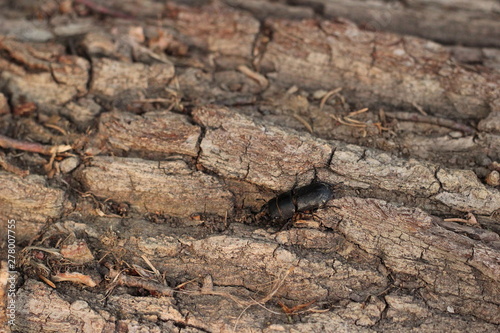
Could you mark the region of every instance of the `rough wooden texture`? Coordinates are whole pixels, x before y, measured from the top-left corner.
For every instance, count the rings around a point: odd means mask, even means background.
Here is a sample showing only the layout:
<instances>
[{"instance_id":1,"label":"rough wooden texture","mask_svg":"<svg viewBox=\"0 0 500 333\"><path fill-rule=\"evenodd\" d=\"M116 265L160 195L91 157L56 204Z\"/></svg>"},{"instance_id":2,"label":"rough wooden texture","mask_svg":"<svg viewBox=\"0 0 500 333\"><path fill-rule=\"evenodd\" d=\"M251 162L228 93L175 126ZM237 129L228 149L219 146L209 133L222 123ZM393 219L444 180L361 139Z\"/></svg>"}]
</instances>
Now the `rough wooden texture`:
<instances>
[{"instance_id":1,"label":"rough wooden texture","mask_svg":"<svg viewBox=\"0 0 500 333\"><path fill-rule=\"evenodd\" d=\"M200 172L193 172L183 160L152 161L130 158L102 157L94 157L89 166L80 171L79 178L86 189L98 197L114 199L119 202L129 202L140 212L156 212L176 216L189 216L194 213L210 213L224 215L232 212L232 196L217 179Z\"/></svg>"},{"instance_id":2,"label":"rough wooden texture","mask_svg":"<svg viewBox=\"0 0 500 333\"><path fill-rule=\"evenodd\" d=\"M109 300L128 314L155 313L154 317L147 317L145 325L158 325L172 317L184 323L177 315L179 306L191 312L193 316L185 323L190 326L224 332L237 323L234 318L245 308L233 300L225 300L223 292L236 293L241 301L245 295L233 287L237 285L245 285L249 290L269 289L271 284L263 284L261 278L269 279L272 275L277 275L291 264L297 264L289 277L290 283L283 286L277 295L286 294L287 302L304 301L309 297L316 296L314 281L323 281L318 291L331 288L332 294L323 293L322 300L331 298L344 297L364 299L365 293L378 286L363 287L370 272L376 276L384 276L371 269L377 268L386 274L376 258L386 253L368 254L352 243L336 236L332 239L324 239L324 233L318 230L290 230L273 236L262 230L253 231L247 227L234 226L236 233L248 236L243 238L216 236L193 240L188 229L186 235L179 239L165 236L145 239L144 231L159 230L166 234L167 229L140 221L129 225L122 237L129 240L125 246L133 252L137 246L150 256L158 267L168 267L172 277L185 277L186 273L194 275L207 273L206 267L213 267L213 279L218 296L189 296L194 290L179 293L180 304L172 307L167 299L136 298L134 303L129 295L114 296ZM475 299L479 297L474 287L474 282L478 278L461 253L456 253L436 242L434 237L452 237L454 242L463 243L464 239L432 224L428 216L419 211L418 220L409 220L407 210L394 207L383 202L371 201L368 206L376 214L383 212L390 215L389 223L365 225L364 235L348 234L348 238L358 241L360 236L369 240L366 244L358 244L369 251L376 249L393 253L394 242L398 238L398 257L387 256L385 265L389 270L397 288L420 288L422 296L439 305L441 301L445 302L443 312L467 312L472 307L454 303L458 300L449 297L448 293L463 293L463 297ZM341 323L348 325L372 326L386 306L380 299L374 298L364 304L349 302L320 317L323 322L336 326ZM390 307L391 317L402 323L408 323L417 318L434 318L437 322L445 319L414 299L394 294L385 297ZM367 204L362 200L347 198L333 202L348 220L344 224L355 223L357 214L356 205ZM316 260L303 258L299 262L300 253L293 255L277 244L303 243L304 238L312 240L307 249L316 249ZM274 315L260 311L248 311L238 323L248 328L259 329L261 321L252 316L258 315L269 320L279 327L283 325ZM424 280L434 277L435 265L444 260L449 263L449 271L436 273L439 278L440 287L434 295L427 295ZM491 313L492 302L487 302L471 311L476 315L496 317L497 312ZM318 272L318 266L335 268L331 275L309 276ZM470 329L479 331L487 327L493 327L482 323L462 323ZM320 215L328 225L336 214L324 209ZM307 316L302 328L310 330L317 316ZM408 311L401 303L415 305L410 314L400 315L401 307ZM159 247L177 247L178 251L150 253ZM219 304L217 317L209 304ZM157 302L162 304L163 310L150 308ZM238 258L251 261L250 265L242 265ZM457 281L466 285L461 290L453 283ZM180 244L189 245L190 251L185 253ZM90 301L91 306L100 308L99 302ZM482 286L492 282L487 279L480 281ZM233 272L233 260L239 269ZM380 289L388 282L382 279ZM359 228L352 229L345 226L348 233ZM421 247L422 242L430 246L425 248ZM375 242L386 244L373 246ZM253 257L259 253L259 261ZM403 258L406 264L400 267ZM495 299L494 291L490 298ZM310 276L304 280L299 277ZM400 238L404 234L409 238ZM416 263L407 263L415 259ZM323 259L317 260L323 254ZM274 236L278 243L274 243Z\"/></svg>"},{"instance_id":3,"label":"rough wooden texture","mask_svg":"<svg viewBox=\"0 0 500 333\"><path fill-rule=\"evenodd\" d=\"M361 30L352 24L348 23L306 21L298 22L270 19L266 23L273 32L273 39L267 45L261 64L264 71L271 72L279 84L286 86L295 85L310 89L331 89L342 87L345 94L355 99L363 100L366 104L361 106L399 105L407 108L416 105L437 115L459 118L479 119L487 115L491 108L490 104L496 99L500 98L498 86L500 76L496 73L479 75L456 66L450 60L450 53L439 45L425 40L389 34L382 35Z\"/></svg>"},{"instance_id":4,"label":"rough wooden texture","mask_svg":"<svg viewBox=\"0 0 500 333\"><path fill-rule=\"evenodd\" d=\"M450 170L440 169L436 175L442 187L442 191L435 195L436 199L444 203L449 206L453 206L462 211L475 211L480 214L492 214L499 209L500 199L498 190L486 186L480 183L473 172L469 170Z\"/></svg>"},{"instance_id":5,"label":"rough wooden texture","mask_svg":"<svg viewBox=\"0 0 500 333\"><path fill-rule=\"evenodd\" d=\"M81 291L75 286L59 286L69 293L79 292L85 300L64 301L58 316L49 321L46 329L58 325L69 316L63 308L76 306L88 312L77 323L93 318L94 326L105 318L107 325L113 327L139 325L133 320L142 319L141 326L160 330L173 321L193 328L219 332L231 332L240 328L253 332L277 329L287 332L295 330L315 331L318 321L330 327L344 326L351 330L372 332L384 311L392 319L378 324L378 329L392 331L417 321L422 325L447 330L452 327L460 331L479 332L496 327L480 320L468 321L459 316L467 313L494 323L498 321L498 283L495 279L500 262L490 261L498 255L498 250L456 234L438 226L435 218L417 209L398 207L379 200L346 197L331 202L331 207L318 211L318 217L327 227L340 231L335 234L312 228L297 228L276 233L236 223L231 225L231 235L204 234L197 226L174 228L141 220L127 220L126 225L109 218L102 218L94 224L83 229L71 223L64 223L69 230L82 230L102 241L103 249L112 251L113 243L109 243L109 233L99 231L111 227L119 234L117 241L129 263L145 266L135 253L143 253L157 269L169 271L169 280L177 284L190 277L199 281L203 288L190 284L176 293L176 299L131 296L118 289L107 299L113 310L102 302L100 291ZM315 299L316 308L336 304L329 312L305 316L300 323L288 323L285 315L268 312L252 301L265 298L287 271L286 280L273 296L291 307ZM29 281L20 296L23 311L54 315L48 307L41 307L27 295L31 293L42 299L52 298L51 303L59 304L57 293L47 293L49 286ZM39 316L28 316L23 325L39 328ZM106 320L115 309L128 316L116 321ZM279 310L275 302L270 302L265 306L274 311ZM407 290L417 290L412 296L401 294ZM191 313L188 319L179 313ZM87 297L97 292L99 297ZM480 255L487 249L489 255Z\"/></svg>"},{"instance_id":6,"label":"rough wooden texture","mask_svg":"<svg viewBox=\"0 0 500 333\"><path fill-rule=\"evenodd\" d=\"M4 217L1 221L0 225L5 231L7 228L7 219L15 219L17 223L17 227L20 231L16 235L17 241L21 242L35 236L40 230L48 219L53 219L58 218L62 215L66 200L65 192L61 189L55 188L48 185L44 177L37 175L33 175L23 178L1 171L0 176L1 191L0 192L0 215ZM6 232L2 232L2 239L6 236Z\"/></svg>"},{"instance_id":7,"label":"rough wooden texture","mask_svg":"<svg viewBox=\"0 0 500 333\"><path fill-rule=\"evenodd\" d=\"M452 306L458 313L471 314L496 323L500 323L500 309L497 278L500 271L500 248L487 246L483 242L469 239L438 226L432 217L417 209L398 208L382 201L353 198L345 198L334 201L333 215L325 211L320 212L322 217L334 216L333 220L325 222L325 226L341 231L347 239L358 245L364 250L383 259L385 267L393 273L392 277L402 285L408 280L420 289L420 294L428 302L446 312L446 306ZM465 297L468 301L462 302Z\"/></svg>"},{"instance_id":8,"label":"rough wooden texture","mask_svg":"<svg viewBox=\"0 0 500 333\"><path fill-rule=\"evenodd\" d=\"M193 112L194 119L207 129L200 146L201 152L199 160L204 166L220 173L227 177L237 178L275 189L283 189L291 186L299 174L311 170L315 167L325 167L333 148L328 142L320 140L314 140L310 137L296 134L291 134L277 127L270 127L263 124L257 124L250 119L239 114L219 107L202 107Z\"/></svg>"},{"instance_id":9,"label":"rough wooden texture","mask_svg":"<svg viewBox=\"0 0 500 333\"><path fill-rule=\"evenodd\" d=\"M8 38L0 40L0 49L7 53L20 64L32 70L36 70L39 73L30 73L16 65L5 66L0 62L2 73L0 77L0 85L12 96L11 100L14 106L28 102L36 102L42 106L48 107L52 104L61 105L67 102L76 96L86 91L86 87L90 65L84 58L73 56L65 55L63 49L57 45L26 43L21 43Z\"/></svg>"},{"instance_id":10,"label":"rough wooden texture","mask_svg":"<svg viewBox=\"0 0 500 333\"><path fill-rule=\"evenodd\" d=\"M166 111L159 111L155 112L150 112L140 116L126 113L107 113L100 116L99 133L103 140L107 141L111 149L127 151L135 151L144 154L181 154L191 156L197 156L198 152L197 142L201 132L200 127L189 124L188 117Z\"/></svg>"},{"instance_id":11,"label":"rough wooden texture","mask_svg":"<svg viewBox=\"0 0 500 333\"><path fill-rule=\"evenodd\" d=\"M253 45L256 35L259 31L260 23L253 17L243 12L236 11L232 10L227 7L215 2L215 5L206 6L199 8L182 7L182 6L172 8L172 19L174 20L176 29L184 38L180 38L190 45L204 49L208 51L229 56L235 56L249 58L252 56Z\"/></svg>"},{"instance_id":12,"label":"rough wooden texture","mask_svg":"<svg viewBox=\"0 0 500 333\"><path fill-rule=\"evenodd\" d=\"M476 34L478 48L465 50L409 36L361 29L345 19L329 20L333 6L348 6L345 1L301 1L303 7L291 6L292 1L190 1L191 6L153 1L45 1L40 3L0 1L0 35L0 71L0 161L1 167L17 174L0 171L0 210L2 230L7 219L17 219L18 271L18 332L322 332L387 332L418 331L495 332L500 324L500 193L494 179L500 169L499 73L494 60L497 49L483 47L496 28ZM264 204L279 193L315 180L332 184L335 197L316 211L299 213L290 221L272 221L265 214ZM459 16L436 21L434 31L424 28L421 36L449 36L450 29L465 17L477 16L473 24L460 26L471 35L498 15L485 9L489 1L457 2L452 2ZM394 17L394 24L405 15L423 16L422 24L444 10L451 0L409 1ZM73 148L53 156L36 154L27 148L42 144L51 153L60 145ZM359 6L381 5L377 13L386 9L388 2L362 1Z\"/></svg>"},{"instance_id":13,"label":"rough wooden texture","mask_svg":"<svg viewBox=\"0 0 500 333\"><path fill-rule=\"evenodd\" d=\"M128 89L145 89L153 85L163 85L167 84L174 74L174 69L173 65L169 63L161 64L156 64L149 66L140 63L128 64L104 58L105 59L93 59L93 74L90 86L90 91L98 95L113 96Z\"/></svg>"},{"instance_id":14,"label":"rough wooden texture","mask_svg":"<svg viewBox=\"0 0 500 333\"><path fill-rule=\"evenodd\" d=\"M81 332L111 332L114 327L106 324L106 320L102 315L91 309L85 301L77 300L71 303L63 299L49 287L40 282L31 280L26 284L26 288L19 292L18 296L19 312L21 316L26 315L31 317L31 321L21 322L17 329L23 332L33 332L52 331L67 332L77 330L81 330Z\"/></svg>"},{"instance_id":15,"label":"rough wooden texture","mask_svg":"<svg viewBox=\"0 0 500 333\"><path fill-rule=\"evenodd\" d=\"M332 161L332 170L346 177L366 182L373 186L378 186L383 189L402 192L435 199L454 209L462 211L474 211L480 214L491 214L500 208L500 193L496 190L490 188L479 182L475 174L466 170L458 170L442 169L438 166L414 160L408 160L390 157L385 153L381 152L364 150L354 146L348 146L347 151L340 151Z\"/></svg>"},{"instance_id":16,"label":"rough wooden texture","mask_svg":"<svg viewBox=\"0 0 500 333\"><path fill-rule=\"evenodd\" d=\"M480 214L491 214L500 208L500 194L497 190L491 189L480 183L474 173L464 170L454 170L442 169L437 165L421 161L401 159L382 152L351 145L347 145L334 141L325 141L308 135L285 132L278 127L262 124L228 109L217 107L202 107L193 112L194 119L207 129L204 137L200 145L201 151L199 162L209 169L216 171L227 177L234 177L271 188L283 190L290 187L297 179L299 175L314 168L329 168L345 180L354 182L355 187L377 187L384 190L402 192L418 197L433 198L456 210L463 211L474 211Z\"/></svg>"}]
</instances>

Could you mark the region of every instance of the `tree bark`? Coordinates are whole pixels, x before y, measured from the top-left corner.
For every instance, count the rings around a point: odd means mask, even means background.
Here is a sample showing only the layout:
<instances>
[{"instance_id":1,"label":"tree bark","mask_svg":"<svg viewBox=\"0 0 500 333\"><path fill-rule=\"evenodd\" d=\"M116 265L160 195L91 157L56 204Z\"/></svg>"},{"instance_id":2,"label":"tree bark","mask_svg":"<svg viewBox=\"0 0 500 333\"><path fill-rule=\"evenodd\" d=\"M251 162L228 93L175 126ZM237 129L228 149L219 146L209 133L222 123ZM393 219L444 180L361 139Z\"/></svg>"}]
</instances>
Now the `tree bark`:
<instances>
[{"instance_id":1,"label":"tree bark","mask_svg":"<svg viewBox=\"0 0 500 333\"><path fill-rule=\"evenodd\" d=\"M11 332L175 332L383 332L420 331L494 332L500 326L500 88L500 73L491 57L489 64L455 58L456 51L434 41L497 50L498 26L493 2L482 1L467 5L451 1L363 2L323 1L192 1L190 6L133 0L125 2L76 1L69 7L50 1L38 8L22 1L15 9L0 2L0 14L9 24L0 29L0 116L3 153L0 187L2 299L9 300L7 223L16 222L16 326L8 326L8 312L2 312L0 320ZM331 185L335 197L314 211L299 212L289 221L275 221L266 215L266 201L317 180ZM388 25L366 30L371 16L381 15L390 6L393 16ZM459 38L450 33L458 23L468 35ZM29 149L35 142L48 156ZM416 31L409 18L421 18ZM35 14L46 15L45 21L34 21Z\"/></svg>"}]
</instances>

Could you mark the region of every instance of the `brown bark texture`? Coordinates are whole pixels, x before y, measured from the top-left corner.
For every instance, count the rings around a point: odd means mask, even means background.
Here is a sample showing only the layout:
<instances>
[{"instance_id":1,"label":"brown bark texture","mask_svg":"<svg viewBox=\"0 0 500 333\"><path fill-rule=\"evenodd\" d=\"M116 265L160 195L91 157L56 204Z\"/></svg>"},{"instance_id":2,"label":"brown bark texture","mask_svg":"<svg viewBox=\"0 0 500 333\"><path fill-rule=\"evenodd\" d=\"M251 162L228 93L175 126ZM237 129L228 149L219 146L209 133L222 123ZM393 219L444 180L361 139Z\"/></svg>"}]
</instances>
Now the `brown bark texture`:
<instances>
[{"instance_id":1,"label":"brown bark texture","mask_svg":"<svg viewBox=\"0 0 500 333\"><path fill-rule=\"evenodd\" d=\"M0 1L0 264L1 332L497 332L500 328L500 11L498 1L418 0L396 1L257 0L191 1L180 2L75 0L71 1ZM320 181L332 189L334 198L309 210L299 210L300 188ZM294 199L292 219L272 219L265 203L288 191ZM7 308L15 285L15 318ZM15 234L7 232L15 223ZM279 213L286 207L278 202Z\"/></svg>"}]
</instances>

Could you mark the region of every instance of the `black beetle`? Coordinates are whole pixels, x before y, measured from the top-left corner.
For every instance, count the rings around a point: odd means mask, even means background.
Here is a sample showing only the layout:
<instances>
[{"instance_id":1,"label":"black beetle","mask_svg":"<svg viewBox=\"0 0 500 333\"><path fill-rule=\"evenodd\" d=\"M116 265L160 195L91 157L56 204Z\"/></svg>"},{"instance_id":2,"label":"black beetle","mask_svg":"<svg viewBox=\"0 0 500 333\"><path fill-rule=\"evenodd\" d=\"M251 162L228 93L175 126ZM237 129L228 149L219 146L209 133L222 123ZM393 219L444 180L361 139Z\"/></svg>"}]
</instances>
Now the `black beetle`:
<instances>
[{"instance_id":1,"label":"black beetle","mask_svg":"<svg viewBox=\"0 0 500 333\"><path fill-rule=\"evenodd\" d=\"M286 220L292 218L295 213L309 210L317 208L323 205L328 201L333 198L333 192L330 185L320 182L316 182L305 186L283 193L272 199L266 204L268 216L275 220Z\"/></svg>"}]
</instances>

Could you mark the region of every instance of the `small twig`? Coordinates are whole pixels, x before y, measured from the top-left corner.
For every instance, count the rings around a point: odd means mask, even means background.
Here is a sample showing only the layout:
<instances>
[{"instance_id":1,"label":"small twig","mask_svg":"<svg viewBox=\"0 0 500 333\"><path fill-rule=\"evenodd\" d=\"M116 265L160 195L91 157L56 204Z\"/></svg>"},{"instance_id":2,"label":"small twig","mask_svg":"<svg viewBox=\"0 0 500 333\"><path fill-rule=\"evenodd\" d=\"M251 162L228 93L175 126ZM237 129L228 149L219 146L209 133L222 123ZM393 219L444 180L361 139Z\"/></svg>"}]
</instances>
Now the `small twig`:
<instances>
[{"instance_id":1,"label":"small twig","mask_svg":"<svg viewBox=\"0 0 500 333\"><path fill-rule=\"evenodd\" d=\"M161 273L159 271L151 262L145 255L141 255L141 257L148 265L152 270L154 274L157 279L161 279L162 277Z\"/></svg>"},{"instance_id":2,"label":"small twig","mask_svg":"<svg viewBox=\"0 0 500 333\"><path fill-rule=\"evenodd\" d=\"M169 287L164 284L142 278L140 277L127 275L123 274L123 272L115 270L112 268L108 267L109 271L108 277L113 279L113 283L118 285L122 285L130 287L134 287L146 289L152 293L164 296L172 296L174 291Z\"/></svg>"},{"instance_id":3,"label":"small twig","mask_svg":"<svg viewBox=\"0 0 500 333\"><path fill-rule=\"evenodd\" d=\"M420 106L414 102L410 103L423 115L426 116L428 115L421 106Z\"/></svg>"},{"instance_id":4,"label":"small twig","mask_svg":"<svg viewBox=\"0 0 500 333\"><path fill-rule=\"evenodd\" d=\"M476 218L473 214L469 212L467 215L467 219L457 218L449 218L443 219L443 221L448 222L455 222L464 223L469 225L473 225L475 226L479 225Z\"/></svg>"},{"instance_id":5,"label":"small twig","mask_svg":"<svg viewBox=\"0 0 500 333\"><path fill-rule=\"evenodd\" d=\"M453 222L466 223L470 222L466 219L458 218L445 218L447 219L443 219L443 221L448 222Z\"/></svg>"},{"instance_id":6,"label":"small twig","mask_svg":"<svg viewBox=\"0 0 500 333\"><path fill-rule=\"evenodd\" d=\"M350 112L348 115L348 117L354 116L359 114L367 112L370 109L366 108L362 108L362 109L355 111Z\"/></svg>"},{"instance_id":7,"label":"small twig","mask_svg":"<svg viewBox=\"0 0 500 333\"><path fill-rule=\"evenodd\" d=\"M297 120L303 124L310 133L313 133L313 129L312 127L304 118L297 114L293 114L293 117Z\"/></svg>"},{"instance_id":8,"label":"small twig","mask_svg":"<svg viewBox=\"0 0 500 333\"><path fill-rule=\"evenodd\" d=\"M373 125L378 128L380 134L381 133L384 131L390 131L390 128L382 126L382 123L381 122L377 122L373 123Z\"/></svg>"},{"instance_id":9,"label":"small twig","mask_svg":"<svg viewBox=\"0 0 500 333\"><path fill-rule=\"evenodd\" d=\"M37 143L30 142L13 139L2 135L0 135L0 147L7 148L15 149L32 152L39 153L45 155L52 155L60 153L65 152L73 148L69 145L58 145L52 146L44 145Z\"/></svg>"},{"instance_id":10,"label":"small twig","mask_svg":"<svg viewBox=\"0 0 500 333\"><path fill-rule=\"evenodd\" d=\"M265 76L250 69L246 66L245 65L241 65L237 67L238 70L252 79L258 82L259 84L262 88L266 88L269 84L269 82Z\"/></svg>"},{"instance_id":11,"label":"small twig","mask_svg":"<svg viewBox=\"0 0 500 333\"><path fill-rule=\"evenodd\" d=\"M1 152L0 153L0 167L1 167L7 171L15 174L21 177L25 177L31 173L27 170L24 170L17 167L9 163L5 158L5 154Z\"/></svg>"},{"instance_id":12,"label":"small twig","mask_svg":"<svg viewBox=\"0 0 500 333\"><path fill-rule=\"evenodd\" d=\"M49 173L52 169L53 171L53 165L56 155L56 153L53 153L50 158L48 163L44 165L44 168L47 173Z\"/></svg>"},{"instance_id":13,"label":"small twig","mask_svg":"<svg viewBox=\"0 0 500 333\"><path fill-rule=\"evenodd\" d=\"M56 285L50 280L43 276L44 275L39 274L38 277L51 287L55 289L56 289Z\"/></svg>"},{"instance_id":14,"label":"small twig","mask_svg":"<svg viewBox=\"0 0 500 333\"><path fill-rule=\"evenodd\" d=\"M319 109L322 111L324 107L324 106L330 97L338 93L342 90L342 87L341 87L334 89L330 91L326 94L325 95L321 100Z\"/></svg>"},{"instance_id":15,"label":"small twig","mask_svg":"<svg viewBox=\"0 0 500 333\"><path fill-rule=\"evenodd\" d=\"M398 120L419 122L432 124L445 127L456 130L461 131L467 134L473 134L475 131L475 129L467 125L448 119L440 118L432 116L423 115L415 113L401 112L387 112L386 110L385 114L386 116L398 119Z\"/></svg>"},{"instance_id":16,"label":"small twig","mask_svg":"<svg viewBox=\"0 0 500 333\"><path fill-rule=\"evenodd\" d=\"M185 286L194 282L198 281L198 278L195 278L184 282L180 284L175 287L176 290L180 290L180 289L185 287Z\"/></svg>"},{"instance_id":17,"label":"small twig","mask_svg":"<svg viewBox=\"0 0 500 333\"><path fill-rule=\"evenodd\" d=\"M355 123L347 122L344 120L340 118L335 116L335 115L330 114L330 118L331 117L335 120L344 125L355 127L359 127L364 128L368 126L364 123Z\"/></svg>"},{"instance_id":18,"label":"small twig","mask_svg":"<svg viewBox=\"0 0 500 333\"><path fill-rule=\"evenodd\" d=\"M93 287L97 286L98 283L93 280L91 276L87 275L77 272L62 272L51 276L51 279L56 282L64 282L64 281L83 284L89 286L89 287Z\"/></svg>"},{"instance_id":19,"label":"small twig","mask_svg":"<svg viewBox=\"0 0 500 333\"><path fill-rule=\"evenodd\" d=\"M59 258L62 258L62 256L59 249L55 248L48 248L37 246L28 246L24 248L23 247L22 252L25 253L32 250L36 250L45 252L55 256Z\"/></svg>"},{"instance_id":20,"label":"small twig","mask_svg":"<svg viewBox=\"0 0 500 333\"><path fill-rule=\"evenodd\" d=\"M291 308L286 305L282 302L278 300L278 303L282 308L285 313L289 315L292 314L296 314L300 312L298 311L308 307L314 303L316 302L316 300L312 300L306 303L301 304L291 307Z\"/></svg>"},{"instance_id":21,"label":"small twig","mask_svg":"<svg viewBox=\"0 0 500 333\"><path fill-rule=\"evenodd\" d=\"M62 128L59 126L53 124L49 124L47 123L43 125L50 128L51 128L59 132L63 135L67 135L67 131Z\"/></svg>"},{"instance_id":22,"label":"small twig","mask_svg":"<svg viewBox=\"0 0 500 333\"><path fill-rule=\"evenodd\" d=\"M362 124L366 126L366 123L363 122L355 119L352 119L352 118L348 116L344 116L343 119L346 121L356 124Z\"/></svg>"}]
</instances>

